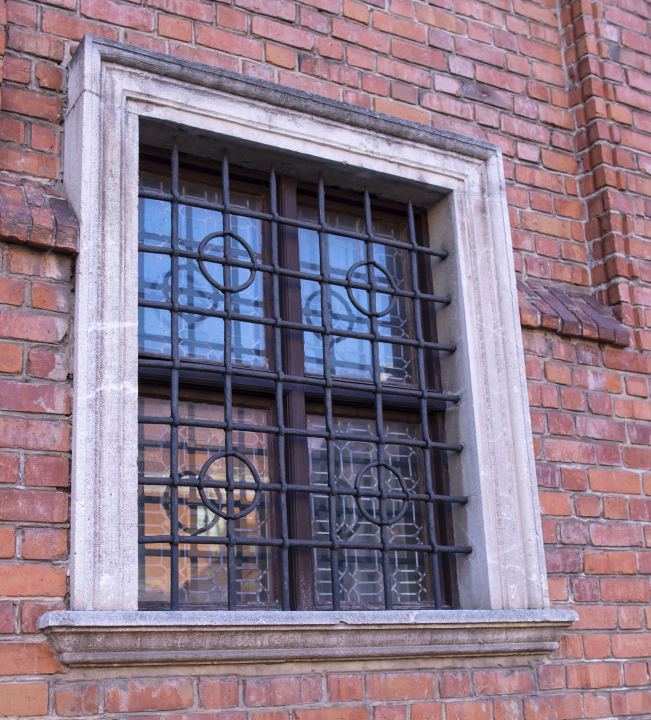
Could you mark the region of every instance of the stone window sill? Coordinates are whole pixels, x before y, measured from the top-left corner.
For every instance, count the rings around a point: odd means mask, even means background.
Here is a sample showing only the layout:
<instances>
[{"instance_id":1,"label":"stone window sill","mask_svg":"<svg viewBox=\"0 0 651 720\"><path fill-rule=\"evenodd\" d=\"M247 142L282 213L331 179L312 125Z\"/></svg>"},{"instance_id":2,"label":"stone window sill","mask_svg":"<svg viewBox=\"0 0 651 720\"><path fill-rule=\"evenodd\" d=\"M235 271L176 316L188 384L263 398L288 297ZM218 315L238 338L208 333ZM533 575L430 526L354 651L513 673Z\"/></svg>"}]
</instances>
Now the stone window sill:
<instances>
[{"instance_id":1,"label":"stone window sill","mask_svg":"<svg viewBox=\"0 0 651 720\"><path fill-rule=\"evenodd\" d=\"M50 638L63 665L80 667L153 665L278 663L282 662L449 658L523 658L547 655L557 649L560 633L579 618L572 610L547 609L543 610L495 610L336 612L225 612L199 611L164 612L100 611L55 611L43 615L38 624Z\"/></svg>"}]
</instances>

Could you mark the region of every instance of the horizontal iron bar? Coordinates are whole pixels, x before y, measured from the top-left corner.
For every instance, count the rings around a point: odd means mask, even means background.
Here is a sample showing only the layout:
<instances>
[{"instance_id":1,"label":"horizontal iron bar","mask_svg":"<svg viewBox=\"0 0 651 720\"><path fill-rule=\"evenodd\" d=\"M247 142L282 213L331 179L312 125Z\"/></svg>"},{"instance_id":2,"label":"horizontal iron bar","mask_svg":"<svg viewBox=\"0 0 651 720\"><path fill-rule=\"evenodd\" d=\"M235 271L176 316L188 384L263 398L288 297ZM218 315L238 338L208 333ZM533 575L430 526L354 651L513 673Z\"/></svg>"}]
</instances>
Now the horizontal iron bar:
<instances>
[{"instance_id":1,"label":"horizontal iron bar","mask_svg":"<svg viewBox=\"0 0 651 720\"><path fill-rule=\"evenodd\" d=\"M260 378L294 384L362 391L376 392L375 386L369 381L361 380L357 381L331 380L329 384L324 378L312 376L294 376L267 370L247 369L243 367L232 367L231 375L243 378ZM459 395L429 391L425 393L421 390L416 388L401 387L383 384L381 393L385 396L421 398L453 403L457 403L460 399ZM224 365L217 363L200 363L195 361L180 359L177 368L186 370L225 373ZM172 360L145 358L140 357L139 364L143 369L147 367L165 369L175 368Z\"/></svg>"},{"instance_id":2,"label":"horizontal iron bar","mask_svg":"<svg viewBox=\"0 0 651 720\"><path fill-rule=\"evenodd\" d=\"M346 440L356 442L364 442L386 444L400 446L447 450L460 453L463 449L463 445L446 443L424 440L415 440L404 438L395 441L376 435L360 435L341 433L330 433L316 430L292 428L280 428L276 426L252 425L243 423L220 421L212 421L197 419L179 419L176 423L172 417L138 416L138 423L149 425L161 425L210 428L247 432L255 432L279 435L337 440Z\"/></svg>"},{"instance_id":3,"label":"horizontal iron bar","mask_svg":"<svg viewBox=\"0 0 651 720\"><path fill-rule=\"evenodd\" d=\"M201 255L197 252L180 250L175 251L167 247L150 246L145 244L139 244L138 248L140 252L158 255L167 255L189 259L201 260L224 266L263 272L310 281L317 283L367 291L374 290L380 294L424 300L446 304L450 304L453 299L449 296L444 296L425 294L416 291L400 290L389 287L376 288L370 283L366 283L327 276L320 273L292 270L276 266L264 264L257 261L239 260L231 257L228 261L222 257L205 254Z\"/></svg>"},{"instance_id":4,"label":"horizontal iron bar","mask_svg":"<svg viewBox=\"0 0 651 720\"><path fill-rule=\"evenodd\" d=\"M138 544L159 544L164 543L172 545L187 544L247 545L252 546L283 547L302 547L315 549L322 548L333 548L336 544L329 540L319 541L292 539L241 538L235 537L232 542L228 537L221 537L179 536L177 541L170 535L162 535L158 536L138 536ZM454 553L467 554L473 551L470 546L443 546L427 544L403 544L389 543L385 545L381 543L357 543L346 541L339 541L336 545L337 549L343 550L348 549L386 550L437 553Z\"/></svg>"},{"instance_id":5,"label":"horizontal iron bar","mask_svg":"<svg viewBox=\"0 0 651 720\"><path fill-rule=\"evenodd\" d=\"M324 224L284 217L274 213L266 213L240 208L234 208L230 206L229 211L234 216L248 217L329 234L356 239L408 250L414 249L410 243L404 243L376 236L372 234L360 233L339 228L334 228ZM176 199L182 205L221 212L226 209L222 203L212 203L191 198L175 197L170 193L165 193L144 189L140 189L139 197L171 202ZM418 246L417 251L444 259L449 255L447 251Z\"/></svg>"},{"instance_id":6,"label":"horizontal iron bar","mask_svg":"<svg viewBox=\"0 0 651 720\"><path fill-rule=\"evenodd\" d=\"M445 352L455 352L457 348L453 345L423 341L420 343L416 340L385 335L337 329L327 331L323 326L285 321L277 321L272 318L215 310L210 310L186 305L146 300L139 300L138 306L165 310L209 317L215 317L272 327L278 327L299 330L332 337L341 337L368 340L386 344L428 348ZM353 321L356 323L363 322L364 318Z\"/></svg>"},{"instance_id":7,"label":"horizontal iron bar","mask_svg":"<svg viewBox=\"0 0 651 720\"><path fill-rule=\"evenodd\" d=\"M327 485L309 485L269 483L263 481L260 491L308 493L323 496L329 495L379 498L383 496L388 499L405 500L410 501L441 502L453 504L466 504L470 498L464 496L453 496L434 494L411 493L407 495L403 492L388 492L383 495L380 491L369 488L338 487L334 489ZM233 481L232 485L225 481L218 481L205 479L202 487L217 489L234 489L254 492L257 488L250 482ZM140 487L153 486L168 486L172 484L172 479L168 477L146 477L138 482ZM192 478L184 477L179 480L177 487L200 487L199 478Z\"/></svg>"}]
</instances>

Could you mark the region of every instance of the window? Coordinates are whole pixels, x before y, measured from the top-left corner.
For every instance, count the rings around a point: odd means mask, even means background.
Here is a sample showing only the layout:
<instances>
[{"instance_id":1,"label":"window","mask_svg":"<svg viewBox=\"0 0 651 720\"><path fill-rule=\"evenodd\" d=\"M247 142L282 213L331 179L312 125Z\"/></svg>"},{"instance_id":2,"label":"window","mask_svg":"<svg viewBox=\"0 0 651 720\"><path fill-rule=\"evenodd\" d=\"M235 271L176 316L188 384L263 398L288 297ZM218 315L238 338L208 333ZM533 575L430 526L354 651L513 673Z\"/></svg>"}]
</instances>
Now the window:
<instances>
[{"instance_id":1,"label":"window","mask_svg":"<svg viewBox=\"0 0 651 720\"><path fill-rule=\"evenodd\" d=\"M329 657L325 644L344 642L346 657L389 656L397 642L403 658L418 626L417 637L446 638L445 654L469 643L488 648L488 628L508 628L509 642L545 653L559 629L574 618L549 609L502 160L498 147L245 77L88 36L70 61L63 165L65 187L81 226L76 270L70 596L71 612L46 622L80 631L64 641L79 663L94 653L93 627L124 626L130 631L112 635L115 652L155 652L160 626L239 627L238 633L174 634L174 644L190 658L238 657L240 640L255 659L295 643L296 657ZM382 482L386 519L394 523L377 528ZM332 573L334 536L338 540L339 575ZM302 629L282 640L276 625ZM386 612L387 603L419 612ZM247 541L230 542L238 525ZM178 175L170 152L177 140ZM474 630L449 637L457 625ZM223 149L232 168L222 170ZM138 421L143 427L139 460Z\"/></svg>"},{"instance_id":2,"label":"window","mask_svg":"<svg viewBox=\"0 0 651 720\"><path fill-rule=\"evenodd\" d=\"M459 397L442 391L439 354L454 352L456 346L437 342L436 309L454 300L434 293L432 268L449 254L430 245L426 210L374 195L372 186L360 192L297 179L290 173L311 175L285 158L279 175L261 154L247 164L247 154L231 149L216 163L171 150L143 147L140 158L139 259L139 606L144 609L351 609L457 607L454 557L471 549L454 545L451 506L468 500L450 495L446 453L462 451L461 445L445 441L444 409Z\"/></svg>"}]
</instances>

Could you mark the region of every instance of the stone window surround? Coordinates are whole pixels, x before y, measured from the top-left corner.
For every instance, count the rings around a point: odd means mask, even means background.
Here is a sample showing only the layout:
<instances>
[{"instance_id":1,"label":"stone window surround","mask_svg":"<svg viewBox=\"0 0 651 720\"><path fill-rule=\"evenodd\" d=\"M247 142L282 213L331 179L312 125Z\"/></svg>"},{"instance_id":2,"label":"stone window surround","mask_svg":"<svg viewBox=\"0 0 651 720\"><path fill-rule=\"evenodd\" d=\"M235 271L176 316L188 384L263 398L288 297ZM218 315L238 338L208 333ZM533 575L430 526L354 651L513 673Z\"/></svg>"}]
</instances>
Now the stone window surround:
<instances>
[{"instance_id":1,"label":"stone window surround","mask_svg":"<svg viewBox=\"0 0 651 720\"><path fill-rule=\"evenodd\" d=\"M353 657L545 654L554 648L561 630L577 618L573 611L549 609L524 363L501 152L497 146L232 73L86 35L70 63L64 149L64 184L80 225L76 283L71 532L70 611L48 613L40 621L70 664L136 663L138 652L165 653L175 646L178 662L206 662L242 659L243 642L248 642L245 662L268 659L270 643L282 651L301 650L301 658L336 657L325 636ZM137 223L139 118L179 124L207 134L215 133L412 181L449 193L429 209L429 224L438 242L451 253L435 280L439 294L450 294L455 301L437 314L440 341L457 343L457 352L442 364L444 391L461 394L461 401L446 413L447 440L464 444L464 452L449 459L454 493L468 495L471 502L455 511L455 537L475 549L457 562L462 610L364 613L137 612ZM425 641L425 649L413 639L414 632Z\"/></svg>"}]
</instances>

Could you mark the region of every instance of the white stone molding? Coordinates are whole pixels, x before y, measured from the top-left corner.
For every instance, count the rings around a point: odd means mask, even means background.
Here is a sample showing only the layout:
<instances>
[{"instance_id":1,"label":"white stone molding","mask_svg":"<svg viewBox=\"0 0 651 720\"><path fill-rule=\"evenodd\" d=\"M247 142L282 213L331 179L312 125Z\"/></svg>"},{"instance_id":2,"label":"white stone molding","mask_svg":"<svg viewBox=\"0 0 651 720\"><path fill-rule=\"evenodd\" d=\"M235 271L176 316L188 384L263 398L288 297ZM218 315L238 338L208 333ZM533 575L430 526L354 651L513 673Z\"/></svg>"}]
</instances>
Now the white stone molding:
<instances>
[{"instance_id":1,"label":"white stone molding","mask_svg":"<svg viewBox=\"0 0 651 720\"><path fill-rule=\"evenodd\" d=\"M76 282L73 434L71 605L73 611L132 611L137 609L137 206L139 120L145 118L181 125L196 132L254 142L315 161L344 164L350 171L380 174L396 184L408 180L431 193L430 226L433 242L451 252L435 279L438 293L451 295L454 301L438 314L439 342L457 343L458 350L442 362L444 391L461 395L461 401L447 412L447 440L464 444L463 452L450 458L452 492L470 496L469 504L454 510L455 541L473 546L472 554L458 559L460 604L464 610L528 610L549 608L521 336L501 151L495 146L239 75L87 36L78 48L70 65L64 145L64 182L81 227ZM210 616L222 623L225 615L217 613Z\"/></svg>"},{"instance_id":2,"label":"white stone molding","mask_svg":"<svg viewBox=\"0 0 651 720\"><path fill-rule=\"evenodd\" d=\"M39 620L39 627L46 632L58 653L60 662L69 667L180 665L246 665L324 661L335 662L393 660L441 662L445 667L469 659L482 659L485 663L505 665L511 656L519 666L528 659L550 654L557 649L559 634L577 618L573 610L486 611L441 610L437 611L309 612L213 612L207 611L143 612L93 612L57 611L46 614Z\"/></svg>"}]
</instances>

